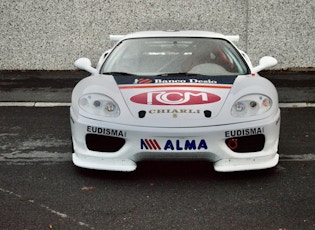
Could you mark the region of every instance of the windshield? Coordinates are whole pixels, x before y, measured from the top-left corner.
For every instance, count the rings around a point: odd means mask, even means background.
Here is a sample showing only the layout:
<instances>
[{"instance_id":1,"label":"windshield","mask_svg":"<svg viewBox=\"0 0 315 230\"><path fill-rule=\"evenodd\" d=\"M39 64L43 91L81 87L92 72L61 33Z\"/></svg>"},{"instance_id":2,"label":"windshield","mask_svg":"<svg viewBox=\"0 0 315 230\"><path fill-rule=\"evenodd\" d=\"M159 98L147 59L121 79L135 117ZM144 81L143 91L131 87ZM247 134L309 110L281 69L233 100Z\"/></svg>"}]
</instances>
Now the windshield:
<instances>
[{"instance_id":1,"label":"windshield","mask_svg":"<svg viewBox=\"0 0 315 230\"><path fill-rule=\"evenodd\" d=\"M194 74L211 76L230 75L239 75L248 74L249 70L247 65L238 52L229 42L221 39L205 38L139 38L137 39L131 39L122 41L112 52L105 62L101 70L102 74L115 74L115 73L145 76L152 76L178 74Z\"/></svg>"}]
</instances>

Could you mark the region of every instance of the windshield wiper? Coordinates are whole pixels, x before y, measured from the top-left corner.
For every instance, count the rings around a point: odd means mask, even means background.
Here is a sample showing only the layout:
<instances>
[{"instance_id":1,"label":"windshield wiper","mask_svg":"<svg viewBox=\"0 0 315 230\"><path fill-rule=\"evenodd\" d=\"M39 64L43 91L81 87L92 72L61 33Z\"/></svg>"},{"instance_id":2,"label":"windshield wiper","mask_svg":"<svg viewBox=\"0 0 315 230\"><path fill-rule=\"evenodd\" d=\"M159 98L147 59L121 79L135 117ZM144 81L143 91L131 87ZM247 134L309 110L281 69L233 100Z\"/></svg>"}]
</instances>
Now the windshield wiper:
<instances>
[{"instance_id":1,"label":"windshield wiper","mask_svg":"<svg viewBox=\"0 0 315 230\"><path fill-rule=\"evenodd\" d=\"M126 72L104 72L101 74L108 75L123 75L130 76L134 76L135 74L130 73Z\"/></svg>"}]
</instances>

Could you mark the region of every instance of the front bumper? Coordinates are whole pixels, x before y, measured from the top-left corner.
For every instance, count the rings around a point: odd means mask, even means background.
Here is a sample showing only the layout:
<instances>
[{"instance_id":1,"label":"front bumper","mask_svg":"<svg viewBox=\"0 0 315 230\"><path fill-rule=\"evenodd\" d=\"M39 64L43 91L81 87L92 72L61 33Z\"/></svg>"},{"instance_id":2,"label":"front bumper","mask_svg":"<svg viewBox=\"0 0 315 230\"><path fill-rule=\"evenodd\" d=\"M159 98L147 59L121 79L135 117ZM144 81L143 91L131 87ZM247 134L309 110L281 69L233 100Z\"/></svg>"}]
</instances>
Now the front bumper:
<instances>
[{"instance_id":1,"label":"front bumper","mask_svg":"<svg viewBox=\"0 0 315 230\"><path fill-rule=\"evenodd\" d=\"M258 121L208 127L180 128L159 128L132 126L111 123L89 119L76 114L70 108L71 120L71 128L74 152L72 156L73 162L77 166L85 168L115 171L131 171L135 170L137 166L136 162L146 159L186 159L191 160L202 159L214 162L214 169L217 171L237 171L263 169L273 167L278 163L279 157L277 153L280 127L280 109L273 115ZM258 136L264 136L264 142L261 149L253 152L238 152L234 150L235 145L229 146L226 140L231 139L237 143L237 139L245 137ZM91 149L91 145L88 136L100 136L101 141L104 137L107 143L96 143L97 147ZM99 149L99 146L111 146L115 143L110 140L119 140L120 146L108 149L109 151Z\"/></svg>"}]
</instances>

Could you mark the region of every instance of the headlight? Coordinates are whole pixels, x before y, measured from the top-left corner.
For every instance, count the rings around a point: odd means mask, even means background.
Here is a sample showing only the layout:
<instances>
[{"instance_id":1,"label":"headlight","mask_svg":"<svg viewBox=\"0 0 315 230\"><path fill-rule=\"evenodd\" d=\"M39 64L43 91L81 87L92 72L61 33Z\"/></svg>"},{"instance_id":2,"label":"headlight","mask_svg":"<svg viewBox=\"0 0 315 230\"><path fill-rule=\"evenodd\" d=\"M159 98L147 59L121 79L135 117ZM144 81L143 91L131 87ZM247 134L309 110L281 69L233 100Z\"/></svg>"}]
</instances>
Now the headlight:
<instances>
[{"instance_id":1,"label":"headlight","mask_svg":"<svg viewBox=\"0 0 315 230\"><path fill-rule=\"evenodd\" d=\"M78 103L81 109L82 109L88 113L95 115L110 117L116 117L120 115L120 110L116 102L110 98L104 95L100 94L88 94L83 96L79 99Z\"/></svg>"},{"instance_id":2,"label":"headlight","mask_svg":"<svg viewBox=\"0 0 315 230\"><path fill-rule=\"evenodd\" d=\"M264 95L254 94L250 95L248 95L241 98L235 102L231 110L231 112L232 116L237 117L246 117L258 115L262 114L266 112L271 108L272 104L272 100L268 97Z\"/></svg>"}]
</instances>

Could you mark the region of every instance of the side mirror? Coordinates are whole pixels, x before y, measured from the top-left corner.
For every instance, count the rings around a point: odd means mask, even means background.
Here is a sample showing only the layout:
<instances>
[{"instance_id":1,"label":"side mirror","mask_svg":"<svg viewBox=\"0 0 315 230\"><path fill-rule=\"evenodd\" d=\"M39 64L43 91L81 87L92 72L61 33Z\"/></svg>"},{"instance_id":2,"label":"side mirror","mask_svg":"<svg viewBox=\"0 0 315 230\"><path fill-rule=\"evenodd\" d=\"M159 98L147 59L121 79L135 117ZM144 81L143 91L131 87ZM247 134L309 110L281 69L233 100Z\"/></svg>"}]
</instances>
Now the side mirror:
<instances>
[{"instance_id":1,"label":"side mirror","mask_svg":"<svg viewBox=\"0 0 315 230\"><path fill-rule=\"evenodd\" d=\"M74 65L80 69L84 70L92 74L96 74L97 72L97 70L91 66L91 62L88 58L82 57L84 58L79 58L79 59L75 61Z\"/></svg>"},{"instance_id":2,"label":"side mirror","mask_svg":"<svg viewBox=\"0 0 315 230\"><path fill-rule=\"evenodd\" d=\"M259 64L258 66L254 67L252 72L255 73L257 73L262 70L265 69L275 66L278 63L276 59L270 56L265 56L260 59Z\"/></svg>"}]
</instances>

